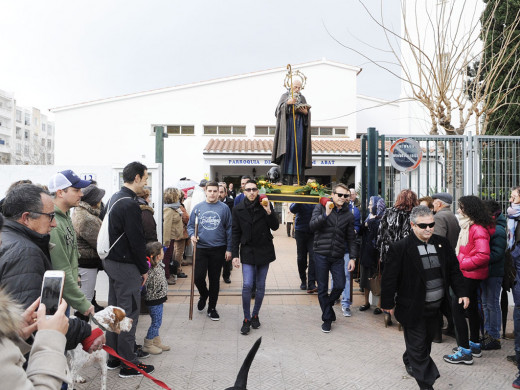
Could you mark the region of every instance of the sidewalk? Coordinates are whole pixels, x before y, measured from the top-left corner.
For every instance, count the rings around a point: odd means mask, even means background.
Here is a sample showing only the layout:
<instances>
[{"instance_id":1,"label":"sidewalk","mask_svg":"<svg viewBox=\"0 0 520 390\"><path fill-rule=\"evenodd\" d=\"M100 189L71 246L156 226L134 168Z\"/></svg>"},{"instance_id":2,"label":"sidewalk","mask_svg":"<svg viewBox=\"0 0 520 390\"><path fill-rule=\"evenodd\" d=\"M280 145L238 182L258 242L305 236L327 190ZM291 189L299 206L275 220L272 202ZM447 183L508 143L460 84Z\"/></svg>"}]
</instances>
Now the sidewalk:
<instances>
[{"instance_id":1,"label":"sidewalk","mask_svg":"<svg viewBox=\"0 0 520 390\"><path fill-rule=\"evenodd\" d=\"M321 333L321 314L316 294L307 294L298 289L300 283L297 271L294 240L286 236L283 225L275 235L275 245L278 260L273 263L267 278L267 294L260 314L261 328L244 337L239 332L243 318L240 295L241 283L241 271L236 269L231 273L232 284L221 283L221 294L217 308L222 318L219 322L212 321L203 313L198 313L195 307L192 321L188 321L189 277L170 287L169 299L165 306L161 335L163 341L173 347L171 351L146 359L144 363L156 365L154 376L168 384L172 389L209 390L222 390L233 385L238 371L248 351L258 337L262 336L262 343L250 370L248 389L253 390L382 389L418 389L415 380L407 375L401 358L404 351L404 340L396 325L385 329L382 316L373 315L371 310L361 313L357 309L362 302L361 293L354 294L353 317L343 318L339 306L335 306L337 321L333 324L331 334ZM475 358L472 366L451 365L442 360L442 355L449 353L455 344L455 339L444 337L443 344L433 344L432 354L441 374L435 389L509 389L516 373L514 365L506 361L505 356L514 353L514 340L503 340L502 349L497 351L484 351L483 358ZM108 372L108 389L160 389L147 378L120 379L116 370ZM98 367L88 367L80 373L89 380L77 389L100 389L99 371ZM141 344L150 321L149 316L140 316L136 339ZM98 291L101 301L106 288L106 275L100 273ZM512 332L513 324L509 321L507 331ZM182 267L189 274L191 267Z\"/></svg>"}]
</instances>

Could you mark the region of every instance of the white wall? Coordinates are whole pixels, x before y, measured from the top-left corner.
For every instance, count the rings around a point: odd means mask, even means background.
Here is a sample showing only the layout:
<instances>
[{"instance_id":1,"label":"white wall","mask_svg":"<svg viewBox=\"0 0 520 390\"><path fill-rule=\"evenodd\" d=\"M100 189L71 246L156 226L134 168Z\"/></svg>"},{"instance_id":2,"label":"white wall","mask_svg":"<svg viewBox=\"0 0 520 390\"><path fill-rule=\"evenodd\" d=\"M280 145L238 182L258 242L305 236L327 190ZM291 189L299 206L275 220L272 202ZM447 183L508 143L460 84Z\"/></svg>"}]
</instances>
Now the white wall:
<instances>
[{"instance_id":1,"label":"white wall","mask_svg":"<svg viewBox=\"0 0 520 390\"><path fill-rule=\"evenodd\" d=\"M193 85L122 98L55 110L56 127L55 148L56 164L82 164L123 165L135 159L147 164L155 161L155 138L151 134L151 125L156 124L195 125L195 136L171 136L165 140L165 185L169 185L184 175L198 181L207 173L202 152L208 141L219 136L202 135L204 125L246 125L246 136L227 136L231 138L253 138L255 125L273 126L275 122L275 108L280 96L284 91L283 83L286 70L273 72L269 71ZM309 80L303 93L312 107L312 125L317 126L335 126L348 127L350 139L355 137L357 122L355 115L329 120L356 109L356 68L335 65L323 61L300 68Z\"/></svg>"},{"instance_id":2,"label":"white wall","mask_svg":"<svg viewBox=\"0 0 520 390\"><path fill-rule=\"evenodd\" d=\"M401 134L403 133L400 128L400 113L399 104L395 103L390 103L387 101L361 95L357 95L357 115L358 133L366 133L369 126L370 127L374 127L378 130L380 134Z\"/></svg>"}]
</instances>

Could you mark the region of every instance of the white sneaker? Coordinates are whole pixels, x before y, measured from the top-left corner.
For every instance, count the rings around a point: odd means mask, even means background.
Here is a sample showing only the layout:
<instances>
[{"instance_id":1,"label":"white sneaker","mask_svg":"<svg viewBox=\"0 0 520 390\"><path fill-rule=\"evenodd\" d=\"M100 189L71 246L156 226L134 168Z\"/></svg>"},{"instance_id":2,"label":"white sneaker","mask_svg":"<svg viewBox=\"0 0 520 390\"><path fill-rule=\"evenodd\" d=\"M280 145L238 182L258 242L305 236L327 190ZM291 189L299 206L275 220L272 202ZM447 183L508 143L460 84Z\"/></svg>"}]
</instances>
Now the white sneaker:
<instances>
[{"instance_id":1,"label":"white sneaker","mask_svg":"<svg viewBox=\"0 0 520 390\"><path fill-rule=\"evenodd\" d=\"M351 317L351 311L349 307L342 307L342 312L344 317Z\"/></svg>"}]
</instances>

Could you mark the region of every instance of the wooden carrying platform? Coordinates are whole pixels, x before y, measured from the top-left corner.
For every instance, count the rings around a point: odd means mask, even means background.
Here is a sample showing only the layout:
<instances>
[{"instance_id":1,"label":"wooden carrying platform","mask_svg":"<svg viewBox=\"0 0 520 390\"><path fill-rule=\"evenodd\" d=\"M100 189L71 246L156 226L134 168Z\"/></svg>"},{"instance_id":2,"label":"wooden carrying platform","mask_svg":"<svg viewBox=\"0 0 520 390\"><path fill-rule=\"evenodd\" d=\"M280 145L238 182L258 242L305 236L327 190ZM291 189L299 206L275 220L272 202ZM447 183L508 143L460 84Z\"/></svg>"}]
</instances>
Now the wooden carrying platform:
<instances>
[{"instance_id":1,"label":"wooden carrying platform","mask_svg":"<svg viewBox=\"0 0 520 390\"><path fill-rule=\"evenodd\" d=\"M294 194L279 193L277 194L271 193L265 194L270 202L279 202L296 203L315 204L319 203L321 197L318 195L306 195Z\"/></svg>"}]
</instances>

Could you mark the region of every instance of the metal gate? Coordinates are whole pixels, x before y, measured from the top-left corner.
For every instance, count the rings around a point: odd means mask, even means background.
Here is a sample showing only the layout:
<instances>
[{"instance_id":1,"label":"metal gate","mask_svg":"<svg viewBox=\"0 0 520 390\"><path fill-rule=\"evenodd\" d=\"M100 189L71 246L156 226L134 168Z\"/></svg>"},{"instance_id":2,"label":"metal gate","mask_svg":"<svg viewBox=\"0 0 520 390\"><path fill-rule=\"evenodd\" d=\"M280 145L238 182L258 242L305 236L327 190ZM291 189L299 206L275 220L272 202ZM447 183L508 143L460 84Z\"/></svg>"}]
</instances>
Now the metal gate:
<instances>
[{"instance_id":1,"label":"metal gate","mask_svg":"<svg viewBox=\"0 0 520 390\"><path fill-rule=\"evenodd\" d=\"M420 143L423 153L422 161L413 172L402 173L391 166L388 161L388 151L391 144L404 136L378 136L379 145L386 145L377 149L375 161L380 160L377 180L379 184L378 193L383 195L388 205L392 205L401 189L408 188L416 192L419 197L431 195L437 192L448 192L453 195L454 201L452 207L455 212L457 205L457 200L460 196L472 194L484 199L491 198L497 200L504 208L508 204L511 188L520 184L520 137L498 136L477 136L470 134L461 136L408 136ZM370 149L366 149L366 140L362 140L362 155L367 156L362 163L362 177L365 178L369 171L366 162L370 160ZM366 188L362 186L362 199L366 199L367 195Z\"/></svg>"}]
</instances>

